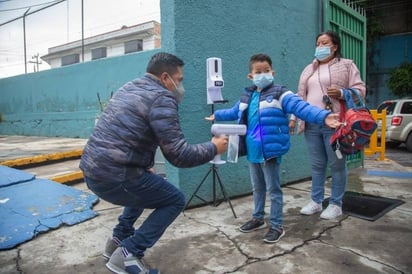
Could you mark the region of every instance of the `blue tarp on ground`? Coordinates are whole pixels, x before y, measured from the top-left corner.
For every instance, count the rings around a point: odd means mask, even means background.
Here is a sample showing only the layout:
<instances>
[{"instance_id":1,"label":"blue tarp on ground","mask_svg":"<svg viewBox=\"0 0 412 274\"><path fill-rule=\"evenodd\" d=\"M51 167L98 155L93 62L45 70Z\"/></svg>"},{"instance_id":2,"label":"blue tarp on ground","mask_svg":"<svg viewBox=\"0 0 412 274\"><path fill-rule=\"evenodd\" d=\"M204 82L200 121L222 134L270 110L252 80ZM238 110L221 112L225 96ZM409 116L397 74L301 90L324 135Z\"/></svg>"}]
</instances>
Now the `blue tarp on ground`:
<instances>
[{"instance_id":1,"label":"blue tarp on ground","mask_svg":"<svg viewBox=\"0 0 412 274\"><path fill-rule=\"evenodd\" d=\"M0 188L23 182L29 181L35 179L34 175L27 172L22 171L18 170L5 166L0 165Z\"/></svg>"},{"instance_id":2,"label":"blue tarp on ground","mask_svg":"<svg viewBox=\"0 0 412 274\"><path fill-rule=\"evenodd\" d=\"M5 167L0 165L0 250L12 248L21 243L31 239L41 232L45 232L51 229L57 228L63 224L71 225L82 222L97 216L97 213L91 209L98 200L97 196L79 190L69 186L64 185L45 179L37 179L31 174L26 172Z\"/></svg>"}]
</instances>

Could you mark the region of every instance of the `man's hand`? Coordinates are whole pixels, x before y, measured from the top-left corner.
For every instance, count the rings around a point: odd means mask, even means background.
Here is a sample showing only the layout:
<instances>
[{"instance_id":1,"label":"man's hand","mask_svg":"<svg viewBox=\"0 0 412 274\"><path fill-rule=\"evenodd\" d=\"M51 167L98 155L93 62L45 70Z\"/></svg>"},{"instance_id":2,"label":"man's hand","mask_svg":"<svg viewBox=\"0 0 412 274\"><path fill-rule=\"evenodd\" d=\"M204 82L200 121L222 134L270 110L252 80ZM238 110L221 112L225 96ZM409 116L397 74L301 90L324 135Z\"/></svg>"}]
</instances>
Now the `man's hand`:
<instances>
[{"instance_id":1,"label":"man's hand","mask_svg":"<svg viewBox=\"0 0 412 274\"><path fill-rule=\"evenodd\" d=\"M325 119L325 123L328 127L333 128L335 128L341 126L342 124L339 120L339 113L330 113Z\"/></svg>"},{"instance_id":2,"label":"man's hand","mask_svg":"<svg viewBox=\"0 0 412 274\"><path fill-rule=\"evenodd\" d=\"M221 154L225 152L227 150L228 138L227 136L213 136L211 142L214 143L217 148L217 154Z\"/></svg>"}]
</instances>

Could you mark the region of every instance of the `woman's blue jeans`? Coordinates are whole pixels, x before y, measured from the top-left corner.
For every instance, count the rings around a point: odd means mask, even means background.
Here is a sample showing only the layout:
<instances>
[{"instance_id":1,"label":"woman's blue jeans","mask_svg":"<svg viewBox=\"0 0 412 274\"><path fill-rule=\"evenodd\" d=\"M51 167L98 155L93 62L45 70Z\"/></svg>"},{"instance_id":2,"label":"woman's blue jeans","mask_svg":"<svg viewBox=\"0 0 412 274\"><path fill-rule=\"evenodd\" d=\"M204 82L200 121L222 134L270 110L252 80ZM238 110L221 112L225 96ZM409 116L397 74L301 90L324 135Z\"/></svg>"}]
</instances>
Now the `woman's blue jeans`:
<instances>
[{"instance_id":1,"label":"woman's blue jeans","mask_svg":"<svg viewBox=\"0 0 412 274\"><path fill-rule=\"evenodd\" d=\"M280 183L279 170L279 164L276 158L262 163L249 163L250 174L253 190L254 205L253 218L263 220L265 215L265 208L266 192L268 193L271 204L270 207L270 213L269 220L272 227L276 229L282 228L283 218L283 195Z\"/></svg>"},{"instance_id":2,"label":"woman's blue jeans","mask_svg":"<svg viewBox=\"0 0 412 274\"><path fill-rule=\"evenodd\" d=\"M123 212L118 219L119 222L113 230L113 236L123 241L121 245L136 257L143 257L146 249L152 247L160 238L168 227L184 209L185 203L185 198L182 192L162 177L148 172L143 175L120 183L95 181L85 176L85 180L90 190L102 199L114 204L124 206ZM154 209L137 230L134 229L134 224L142 213L144 209Z\"/></svg>"},{"instance_id":3,"label":"woman's blue jeans","mask_svg":"<svg viewBox=\"0 0 412 274\"><path fill-rule=\"evenodd\" d=\"M325 185L328 164L329 162L332 181L331 188L331 195L329 203L340 206L342 206L342 201L347 182L347 175L346 158L344 154L342 159L338 159L329 141L335 130L327 127L328 126L321 126L316 124L306 123L305 130L305 137L308 148L310 160L311 160L312 180L312 186L311 197L314 202L318 203L322 203L324 199Z\"/></svg>"}]
</instances>

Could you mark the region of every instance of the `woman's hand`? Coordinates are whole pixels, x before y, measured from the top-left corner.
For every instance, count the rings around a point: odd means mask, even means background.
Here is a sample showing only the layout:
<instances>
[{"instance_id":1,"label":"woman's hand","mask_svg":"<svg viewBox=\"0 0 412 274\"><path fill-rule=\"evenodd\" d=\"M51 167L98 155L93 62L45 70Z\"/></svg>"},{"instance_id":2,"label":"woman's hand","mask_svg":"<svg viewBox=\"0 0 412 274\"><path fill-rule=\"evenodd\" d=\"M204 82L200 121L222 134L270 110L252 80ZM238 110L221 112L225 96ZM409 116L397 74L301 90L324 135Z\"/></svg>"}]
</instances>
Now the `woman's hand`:
<instances>
[{"instance_id":1,"label":"woman's hand","mask_svg":"<svg viewBox=\"0 0 412 274\"><path fill-rule=\"evenodd\" d=\"M331 98L337 99L341 99L342 97L342 90L338 88L334 87L328 87L327 90L327 95Z\"/></svg>"}]
</instances>

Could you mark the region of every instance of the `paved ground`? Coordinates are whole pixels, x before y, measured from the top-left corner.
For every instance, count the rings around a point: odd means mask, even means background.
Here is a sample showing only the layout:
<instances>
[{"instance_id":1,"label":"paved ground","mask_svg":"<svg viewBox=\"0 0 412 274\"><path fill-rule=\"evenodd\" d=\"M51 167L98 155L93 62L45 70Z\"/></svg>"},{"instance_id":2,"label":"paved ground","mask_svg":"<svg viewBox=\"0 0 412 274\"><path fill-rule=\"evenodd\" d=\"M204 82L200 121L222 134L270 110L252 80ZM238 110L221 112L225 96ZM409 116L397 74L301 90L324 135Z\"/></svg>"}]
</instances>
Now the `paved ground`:
<instances>
[{"instance_id":1,"label":"paved ground","mask_svg":"<svg viewBox=\"0 0 412 274\"><path fill-rule=\"evenodd\" d=\"M303 182L283 187L284 195L284 225L287 233L277 244L271 245L265 244L262 239L267 230L261 230L246 234L239 232L238 226L250 217L253 205L251 196L231 200L238 218L234 218L228 203L222 203L218 207L208 206L187 210L177 218L158 243L146 253L146 260L149 264L158 268L164 273L177 274L194 273L198 274L215 273L257 273L261 274L284 273L412 273L412 261L409 257L412 253L412 178L396 178L398 174L405 172L411 173L412 169L402 166L391 160L379 161L367 156L364 168L353 169L349 175L348 190L402 200L406 202L373 222L346 215L334 221L319 220L319 214L307 217L299 215L299 210L308 201L310 190L310 182ZM106 261L101 255L107 237L111 234L111 230L121 209L101 200L94 208L100 215L92 219L73 226L64 226L40 235L36 238L13 249L0 252L0 273L110 273L104 266ZM386 171L391 177L370 176L370 171ZM73 187L87 191L84 183L77 183ZM5 145L1 141L0 150Z\"/></svg>"}]
</instances>

